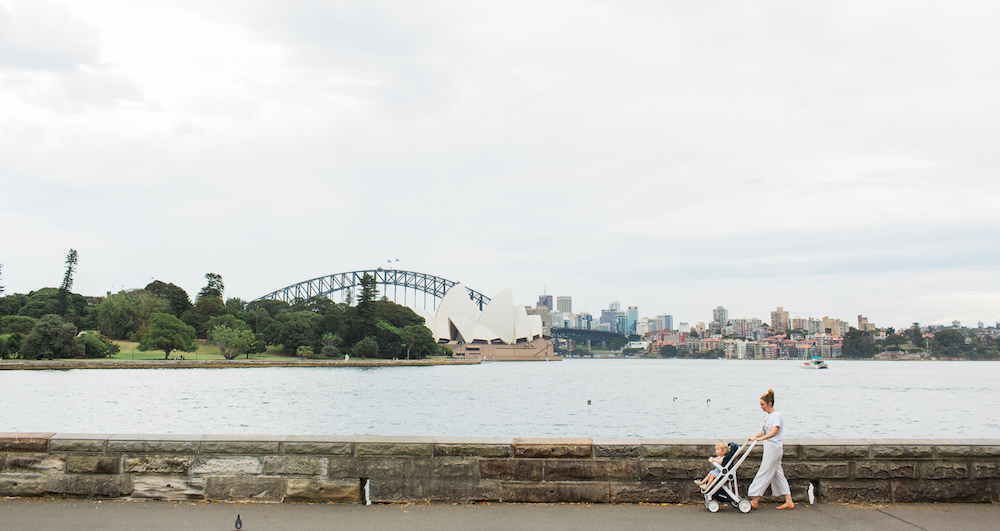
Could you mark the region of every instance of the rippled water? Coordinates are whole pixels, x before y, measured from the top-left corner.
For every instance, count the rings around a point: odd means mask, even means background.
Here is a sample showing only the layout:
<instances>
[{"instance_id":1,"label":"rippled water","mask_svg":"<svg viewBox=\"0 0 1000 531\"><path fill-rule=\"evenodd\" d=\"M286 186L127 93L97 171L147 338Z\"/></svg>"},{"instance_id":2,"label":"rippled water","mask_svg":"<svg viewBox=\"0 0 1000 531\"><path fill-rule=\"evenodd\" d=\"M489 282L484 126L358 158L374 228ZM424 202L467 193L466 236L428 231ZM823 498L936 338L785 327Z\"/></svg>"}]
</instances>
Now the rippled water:
<instances>
[{"instance_id":1,"label":"rippled water","mask_svg":"<svg viewBox=\"0 0 1000 531\"><path fill-rule=\"evenodd\" d=\"M298 368L0 371L0 431L43 431L86 433L220 433L465 436L496 437L703 437L737 439L758 431L763 417L756 401L770 387L776 392L776 408L784 414L788 438L864 438L869 437L1000 438L1000 362L868 362L833 360L829 370L802 370L795 361L686 360L568 360L560 362L489 363L476 366L357 368Z\"/></svg>"}]
</instances>

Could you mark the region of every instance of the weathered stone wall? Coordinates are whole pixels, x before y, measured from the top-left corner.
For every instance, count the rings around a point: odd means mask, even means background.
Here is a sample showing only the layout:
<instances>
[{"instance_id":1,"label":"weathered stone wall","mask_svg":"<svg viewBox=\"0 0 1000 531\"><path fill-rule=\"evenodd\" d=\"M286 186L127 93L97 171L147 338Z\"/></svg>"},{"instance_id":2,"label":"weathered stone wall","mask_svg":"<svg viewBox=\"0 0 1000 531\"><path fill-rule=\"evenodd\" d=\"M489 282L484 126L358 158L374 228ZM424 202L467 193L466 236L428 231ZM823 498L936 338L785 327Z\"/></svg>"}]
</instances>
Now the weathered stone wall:
<instances>
[{"instance_id":1,"label":"weathered stone wall","mask_svg":"<svg viewBox=\"0 0 1000 531\"><path fill-rule=\"evenodd\" d=\"M50 496L184 500L344 502L363 503L367 495L372 502L460 501L629 503L640 502L699 502L703 499L691 479L702 477L710 469L706 459L712 452L715 440L591 439L451 439L427 437L183 435L135 435L0 433L0 496ZM796 500L806 501L810 483L819 502L997 502L1000 491L1000 440L788 440L782 462ZM758 447L739 470L740 492L744 493L761 459Z\"/></svg>"}]
</instances>

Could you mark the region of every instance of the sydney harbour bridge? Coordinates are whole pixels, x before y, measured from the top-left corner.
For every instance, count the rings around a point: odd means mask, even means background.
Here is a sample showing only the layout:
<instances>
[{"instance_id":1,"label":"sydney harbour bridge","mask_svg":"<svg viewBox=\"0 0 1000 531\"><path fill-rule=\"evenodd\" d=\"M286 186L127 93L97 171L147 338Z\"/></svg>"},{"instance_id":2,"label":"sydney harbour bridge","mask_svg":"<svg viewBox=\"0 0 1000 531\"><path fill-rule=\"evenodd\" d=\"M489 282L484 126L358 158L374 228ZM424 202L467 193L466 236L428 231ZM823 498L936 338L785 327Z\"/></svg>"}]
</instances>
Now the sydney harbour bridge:
<instances>
[{"instance_id":1,"label":"sydney harbour bridge","mask_svg":"<svg viewBox=\"0 0 1000 531\"><path fill-rule=\"evenodd\" d=\"M420 304L426 310L430 301L430 309L436 309L438 301L458 282L433 275L411 271L378 268L374 269L337 273L299 282L279 289L257 298L251 302L263 300L278 300L290 303L315 297L323 297L333 299L339 295L342 301L350 299L356 300L355 293L361 290L361 282L365 275L370 275L380 287L379 293L399 304L416 308ZM554 327L550 336L578 341L588 341L606 342L623 336L615 332ZM470 300L482 311L491 299L476 290L466 287Z\"/></svg>"}]
</instances>

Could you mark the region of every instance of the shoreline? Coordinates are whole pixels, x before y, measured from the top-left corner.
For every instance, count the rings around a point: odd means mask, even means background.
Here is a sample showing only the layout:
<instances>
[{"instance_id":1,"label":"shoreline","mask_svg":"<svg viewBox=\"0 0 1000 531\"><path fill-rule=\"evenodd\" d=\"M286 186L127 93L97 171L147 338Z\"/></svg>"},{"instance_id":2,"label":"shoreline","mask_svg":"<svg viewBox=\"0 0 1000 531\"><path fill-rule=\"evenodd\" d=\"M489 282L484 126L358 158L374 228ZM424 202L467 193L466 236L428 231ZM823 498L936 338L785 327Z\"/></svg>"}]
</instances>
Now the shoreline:
<instances>
[{"instance_id":1,"label":"shoreline","mask_svg":"<svg viewBox=\"0 0 1000 531\"><path fill-rule=\"evenodd\" d=\"M454 365L480 365L480 360L439 359L407 360L367 359L357 360L303 360L297 359L253 360L185 360L176 359L166 360L112 360L102 359L72 360L63 359L59 360L0 360L0 370L60 370L83 369L168 369L191 368L247 368L270 367L416 367Z\"/></svg>"}]
</instances>

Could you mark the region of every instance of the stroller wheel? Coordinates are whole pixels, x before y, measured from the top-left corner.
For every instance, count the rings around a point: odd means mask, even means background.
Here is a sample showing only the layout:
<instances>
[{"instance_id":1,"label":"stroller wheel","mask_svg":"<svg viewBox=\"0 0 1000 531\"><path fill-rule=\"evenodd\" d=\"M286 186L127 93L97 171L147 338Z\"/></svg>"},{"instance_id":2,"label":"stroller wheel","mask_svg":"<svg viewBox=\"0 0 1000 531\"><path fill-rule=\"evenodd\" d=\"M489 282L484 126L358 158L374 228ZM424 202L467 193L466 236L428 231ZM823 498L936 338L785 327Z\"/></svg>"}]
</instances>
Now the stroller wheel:
<instances>
[{"instance_id":1,"label":"stroller wheel","mask_svg":"<svg viewBox=\"0 0 1000 531\"><path fill-rule=\"evenodd\" d=\"M715 500L712 500L708 502L707 507L709 511L713 513L718 512L720 506L719 502Z\"/></svg>"},{"instance_id":2,"label":"stroller wheel","mask_svg":"<svg viewBox=\"0 0 1000 531\"><path fill-rule=\"evenodd\" d=\"M753 507L749 499L744 499L739 502L738 507L741 513L749 513Z\"/></svg>"}]
</instances>

